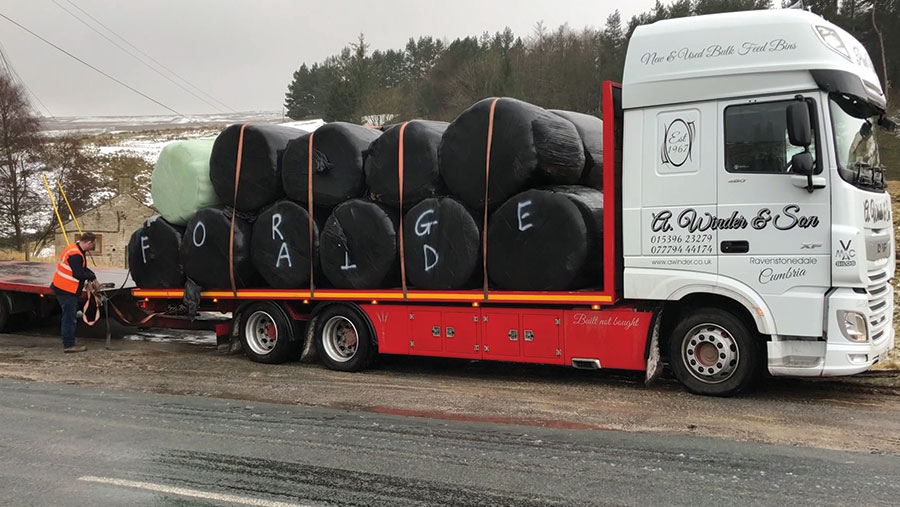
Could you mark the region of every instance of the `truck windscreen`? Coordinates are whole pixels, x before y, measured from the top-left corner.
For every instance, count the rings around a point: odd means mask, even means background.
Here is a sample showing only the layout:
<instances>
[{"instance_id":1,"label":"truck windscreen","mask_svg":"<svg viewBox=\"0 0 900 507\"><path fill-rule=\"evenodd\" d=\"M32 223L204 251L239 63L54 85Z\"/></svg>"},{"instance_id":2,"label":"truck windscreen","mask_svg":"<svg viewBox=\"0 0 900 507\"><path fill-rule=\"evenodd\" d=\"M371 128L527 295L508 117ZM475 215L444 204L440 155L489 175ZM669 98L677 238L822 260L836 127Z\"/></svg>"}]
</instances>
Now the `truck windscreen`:
<instances>
[{"instance_id":1,"label":"truck windscreen","mask_svg":"<svg viewBox=\"0 0 900 507\"><path fill-rule=\"evenodd\" d=\"M883 191L885 187L884 169L881 165L875 128L880 112L867 103L850 95L834 93L830 97L830 107L837 154L838 170L844 180L858 187L875 191Z\"/></svg>"}]
</instances>

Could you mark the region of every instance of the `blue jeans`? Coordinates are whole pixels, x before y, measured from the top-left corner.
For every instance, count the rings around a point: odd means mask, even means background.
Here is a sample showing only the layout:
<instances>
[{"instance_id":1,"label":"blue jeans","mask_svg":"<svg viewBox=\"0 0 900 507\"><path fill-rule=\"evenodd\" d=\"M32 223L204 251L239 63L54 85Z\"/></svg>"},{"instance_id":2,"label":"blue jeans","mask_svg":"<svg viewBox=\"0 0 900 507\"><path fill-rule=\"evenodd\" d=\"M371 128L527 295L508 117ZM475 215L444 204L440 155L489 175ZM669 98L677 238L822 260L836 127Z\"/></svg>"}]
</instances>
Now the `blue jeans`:
<instances>
[{"instance_id":1,"label":"blue jeans","mask_svg":"<svg viewBox=\"0 0 900 507\"><path fill-rule=\"evenodd\" d=\"M77 320L76 315L78 300L77 296L57 290L56 296L62 310L61 325L61 330L63 345L65 349L75 345L75 332Z\"/></svg>"}]
</instances>

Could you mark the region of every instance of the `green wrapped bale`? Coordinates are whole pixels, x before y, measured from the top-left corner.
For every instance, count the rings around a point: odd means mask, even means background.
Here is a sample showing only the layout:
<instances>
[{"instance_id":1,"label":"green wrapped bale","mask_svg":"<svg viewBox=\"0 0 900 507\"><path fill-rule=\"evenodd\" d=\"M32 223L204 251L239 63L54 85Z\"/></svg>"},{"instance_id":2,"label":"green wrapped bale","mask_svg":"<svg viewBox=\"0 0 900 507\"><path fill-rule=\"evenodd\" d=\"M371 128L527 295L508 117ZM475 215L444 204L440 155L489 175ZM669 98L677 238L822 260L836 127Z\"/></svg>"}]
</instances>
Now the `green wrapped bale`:
<instances>
[{"instance_id":1,"label":"green wrapped bale","mask_svg":"<svg viewBox=\"0 0 900 507\"><path fill-rule=\"evenodd\" d=\"M200 209L221 203L212 185L209 174L209 162L214 139L196 139L172 142L164 147L154 168L151 178L151 194L154 206L165 220L173 225L184 226L195 214Z\"/></svg>"}]
</instances>

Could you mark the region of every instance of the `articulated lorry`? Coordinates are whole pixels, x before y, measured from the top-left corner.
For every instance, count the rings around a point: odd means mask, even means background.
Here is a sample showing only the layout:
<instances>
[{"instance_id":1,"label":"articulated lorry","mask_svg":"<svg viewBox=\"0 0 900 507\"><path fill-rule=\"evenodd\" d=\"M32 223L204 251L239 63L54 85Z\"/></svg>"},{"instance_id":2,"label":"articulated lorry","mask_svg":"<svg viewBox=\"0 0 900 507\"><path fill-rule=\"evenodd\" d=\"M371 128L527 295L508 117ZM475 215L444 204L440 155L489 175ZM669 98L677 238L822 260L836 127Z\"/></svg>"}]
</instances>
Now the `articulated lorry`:
<instances>
[{"instance_id":1,"label":"articulated lorry","mask_svg":"<svg viewBox=\"0 0 900 507\"><path fill-rule=\"evenodd\" d=\"M200 294L201 309L233 313L230 323L217 325L218 333L239 340L246 355L259 362L281 362L313 347L327 367L347 371L362 370L380 353L647 371L648 379L658 374L664 359L687 389L698 394L729 396L747 388L759 374L810 377L848 375L865 371L894 349L893 286L895 251L890 201L878 155L877 130L894 128L885 115L886 99L866 49L847 32L811 13L797 10L769 10L674 19L637 28L629 42L622 84L602 84L604 244L596 259L603 265L602 289L568 292L295 289L206 290ZM183 290L129 288L133 302L154 313L181 301ZM533 209L520 208L520 224L534 218ZM0 284L8 299L18 289Z\"/></svg>"}]
</instances>

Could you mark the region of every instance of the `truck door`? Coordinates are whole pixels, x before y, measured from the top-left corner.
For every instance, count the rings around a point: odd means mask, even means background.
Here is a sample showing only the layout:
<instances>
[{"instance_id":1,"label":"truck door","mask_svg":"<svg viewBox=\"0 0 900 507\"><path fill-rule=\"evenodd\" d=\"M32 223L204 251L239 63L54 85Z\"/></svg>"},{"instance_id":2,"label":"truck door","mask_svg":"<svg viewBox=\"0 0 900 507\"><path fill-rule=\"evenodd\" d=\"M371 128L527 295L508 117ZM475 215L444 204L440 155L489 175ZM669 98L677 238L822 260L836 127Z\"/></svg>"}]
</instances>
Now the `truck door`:
<instances>
[{"instance_id":1,"label":"truck door","mask_svg":"<svg viewBox=\"0 0 900 507\"><path fill-rule=\"evenodd\" d=\"M815 160L813 177L815 189L811 192L807 188L808 176L792 173L791 156L804 150L789 143L787 129L787 107L796 100L794 96L719 102L719 157L717 224L718 270L723 284L733 279L751 287L765 300L775 319L778 334L804 336L822 336L824 293L831 285L830 254L831 249L830 180L823 157L821 129L822 106L819 94L813 92L805 99L812 114L812 143L810 150Z\"/></svg>"}]
</instances>

